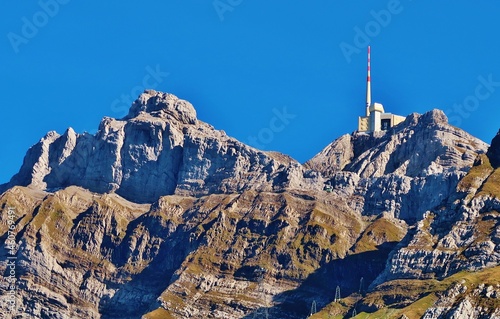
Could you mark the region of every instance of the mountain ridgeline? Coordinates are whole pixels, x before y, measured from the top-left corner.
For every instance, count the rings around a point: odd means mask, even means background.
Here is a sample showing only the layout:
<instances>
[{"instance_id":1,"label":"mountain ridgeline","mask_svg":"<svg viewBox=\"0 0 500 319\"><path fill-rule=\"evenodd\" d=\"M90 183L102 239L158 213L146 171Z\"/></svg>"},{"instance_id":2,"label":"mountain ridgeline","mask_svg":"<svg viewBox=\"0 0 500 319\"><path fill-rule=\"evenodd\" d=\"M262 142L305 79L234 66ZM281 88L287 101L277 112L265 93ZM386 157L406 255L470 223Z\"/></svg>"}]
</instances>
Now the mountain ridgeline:
<instances>
[{"instance_id":1,"label":"mountain ridgeline","mask_svg":"<svg viewBox=\"0 0 500 319\"><path fill-rule=\"evenodd\" d=\"M408 115L405 121L383 132L344 134L303 165L287 155L255 149L198 120L193 105L170 94L147 90L134 102L124 119L103 118L96 134L78 134L70 128L61 135L51 131L28 150L20 171L1 187L0 270L4 274L0 288L3 297L9 296L9 258L15 255L15 310L5 302L0 305L1 311L13 317L24 314L29 318L266 318L349 318L357 313L357 318L454 318L500 318L500 131L490 145L451 125L441 110ZM16 249L7 248L13 238Z\"/></svg>"}]
</instances>

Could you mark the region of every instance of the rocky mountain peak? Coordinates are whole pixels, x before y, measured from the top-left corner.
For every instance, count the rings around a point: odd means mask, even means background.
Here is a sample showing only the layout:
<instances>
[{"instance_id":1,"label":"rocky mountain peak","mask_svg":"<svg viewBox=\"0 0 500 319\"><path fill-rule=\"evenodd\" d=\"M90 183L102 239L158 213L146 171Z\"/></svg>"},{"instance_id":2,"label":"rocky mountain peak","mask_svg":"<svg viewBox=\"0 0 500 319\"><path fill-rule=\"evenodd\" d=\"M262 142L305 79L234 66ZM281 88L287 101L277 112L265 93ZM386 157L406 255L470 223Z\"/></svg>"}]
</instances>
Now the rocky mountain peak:
<instances>
[{"instance_id":1,"label":"rocky mountain peak","mask_svg":"<svg viewBox=\"0 0 500 319\"><path fill-rule=\"evenodd\" d=\"M192 104L171 94L147 90L133 103L127 116L120 120L106 117L101 121L97 134L77 134L70 128L62 135L52 131L27 151L22 168L8 184L0 185L0 191L18 185L44 190L58 189L73 185L82 187L94 192L103 193L114 192L129 200L137 202L153 202L161 196L173 194L197 196L215 193L233 193L247 190L272 191L288 188L322 188L316 177L303 179L304 171L299 162L276 152L263 152L242 143L196 118L196 112Z\"/></svg>"},{"instance_id":2,"label":"rocky mountain peak","mask_svg":"<svg viewBox=\"0 0 500 319\"><path fill-rule=\"evenodd\" d=\"M362 177L379 177L393 173L398 175L411 177L426 176L447 171L466 170L471 166L478 153L485 153L488 145L464 131L449 125L446 115L440 110L433 110L421 115L416 113L409 115L406 120L387 131L370 134L358 132L343 136L333 142L304 165L309 168L318 171L325 177L331 177L341 170L353 172Z\"/></svg>"},{"instance_id":3,"label":"rocky mountain peak","mask_svg":"<svg viewBox=\"0 0 500 319\"><path fill-rule=\"evenodd\" d=\"M101 122L97 134L78 134L69 128L62 136L52 131L28 151L21 169L8 184L0 185L0 191L18 185L44 190L57 189L75 185L100 193L115 192L129 200L137 202L153 202L162 196L172 194L198 196L216 193L240 193L246 190L275 191L288 189L323 190L325 181L341 191L351 193L356 189L359 195L364 196L370 192L381 192L382 188L397 183L410 194L412 178L433 176L436 184L439 180L436 174L456 172L446 177L451 180L445 193L452 191L461 174L471 166L478 153L486 153L487 145L463 131L448 125L446 116L439 109L420 115L415 113L408 116L404 122L388 131L369 134L356 132L340 137L304 165L278 152L263 152L242 143L196 118L196 112L192 104L169 93L145 90L132 105L128 115L120 120L106 117ZM397 215L402 211L405 218L417 218L424 212L420 210L411 212L412 206L405 208L400 205L372 203L378 207L373 213L388 211ZM392 200L401 201L399 192L394 192ZM382 178L377 186L372 185L373 178ZM428 205L441 199L437 198Z\"/></svg>"},{"instance_id":4,"label":"rocky mountain peak","mask_svg":"<svg viewBox=\"0 0 500 319\"><path fill-rule=\"evenodd\" d=\"M403 126L410 126L418 124L423 125L448 125L448 118L442 110L434 109L430 111L423 114L413 113L408 116L405 121Z\"/></svg>"},{"instance_id":5,"label":"rocky mountain peak","mask_svg":"<svg viewBox=\"0 0 500 319\"><path fill-rule=\"evenodd\" d=\"M166 119L170 119L173 118L185 124L196 124L197 120L196 115L196 111L192 104L187 101L183 100L172 94L159 92L152 90L145 90L132 105L126 118L129 119L136 117L142 112L146 112L153 116Z\"/></svg>"}]
</instances>

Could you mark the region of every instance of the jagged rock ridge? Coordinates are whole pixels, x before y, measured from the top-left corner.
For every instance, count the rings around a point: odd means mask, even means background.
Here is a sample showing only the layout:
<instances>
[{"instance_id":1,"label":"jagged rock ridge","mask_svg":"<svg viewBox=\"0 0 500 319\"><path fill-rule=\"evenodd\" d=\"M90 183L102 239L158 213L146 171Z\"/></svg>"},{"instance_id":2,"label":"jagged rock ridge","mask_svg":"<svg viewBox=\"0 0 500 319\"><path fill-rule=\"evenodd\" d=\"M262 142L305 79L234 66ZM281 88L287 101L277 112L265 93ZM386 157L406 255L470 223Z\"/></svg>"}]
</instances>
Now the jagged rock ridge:
<instances>
[{"instance_id":1,"label":"jagged rock ridge","mask_svg":"<svg viewBox=\"0 0 500 319\"><path fill-rule=\"evenodd\" d=\"M435 110L422 115L412 114L402 123L385 132L371 134L359 133L344 135L329 145L317 155L305 163L305 167L320 172L333 187L348 190L347 194L364 197L363 207L359 209L360 213L377 215L383 212L389 212L402 219L413 221L420 219L425 212L437 205L455 191L456 186L472 165L477 155L486 152L488 145L467 133L448 124L443 111Z\"/></svg>"},{"instance_id":2,"label":"jagged rock ridge","mask_svg":"<svg viewBox=\"0 0 500 319\"><path fill-rule=\"evenodd\" d=\"M122 120L103 118L96 135L77 134L70 128L62 135L50 132L28 151L21 169L8 184L0 188L4 190L16 185L46 190L76 185L100 193L114 192L135 202L153 202L163 195L178 194L198 196L208 194L241 192L248 189L263 191L283 190L288 187L309 188L315 182L315 178L303 179L303 169L297 161L278 153L259 151L227 136L223 131L217 131L211 126L196 119L196 112L191 104L172 95L149 90L142 94L133 104L128 115Z\"/></svg>"},{"instance_id":3,"label":"jagged rock ridge","mask_svg":"<svg viewBox=\"0 0 500 319\"><path fill-rule=\"evenodd\" d=\"M353 200L359 213L375 215L386 211L402 219L414 221L450 194L471 165L478 153L486 152L487 144L448 124L446 116L437 110L422 115L412 114L405 121L388 132L373 134L354 133L339 138L303 166L289 157L275 152L262 152L240 142L196 119L196 112L191 104L172 95L153 91L146 91L133 104L128 115L122 121L104 117L95 136L87 134L79 135L69 128L62 136L52 131L28 151L21 169L3 189L17 185L46 190L62 188L72 185L80 186L98 193L114 192L134 202L153 202L163 195L174 194L196 196L217 193L240 193L246 190L269 191L281 191L289 189L312 190L320 191L325 181L339 191L363 201Z\"/></svg>"}]
</instances>

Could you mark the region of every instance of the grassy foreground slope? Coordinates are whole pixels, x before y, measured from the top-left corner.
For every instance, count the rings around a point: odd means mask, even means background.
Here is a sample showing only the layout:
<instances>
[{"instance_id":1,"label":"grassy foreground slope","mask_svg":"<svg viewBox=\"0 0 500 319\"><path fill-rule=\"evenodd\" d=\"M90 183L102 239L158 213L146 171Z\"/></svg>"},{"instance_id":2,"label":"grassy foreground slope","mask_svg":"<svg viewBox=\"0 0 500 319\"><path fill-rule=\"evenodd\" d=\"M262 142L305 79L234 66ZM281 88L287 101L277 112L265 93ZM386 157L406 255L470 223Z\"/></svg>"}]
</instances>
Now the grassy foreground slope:
<instances>
[{"instance_id":1,"label":"grassy foreground slope","mask_svg":"<svg viewBox=\"0 0 500 319\"><path fill-rule=\"evenodd\" d=\"M500 309L500 298L479 296L474 293L481 286L495 286L500 285L500 266L473 273L469 272L460 272L441 281L435 280L396 280L382 284L374 291L363 297L356 295L349 296L331 304L309 318L314 319L330 319L351 318L356 304L356 308L363 308L368 304L377 303L381 309L373 312L363 311L359 312L352 318L367 319L399 319L404 315L410 319L420 319L428 308L432 307L442 294L457 284L468 288L454 301L458 303L467 297L472 299L478 306L494 309Z\"/></svg>"}]
</instances>

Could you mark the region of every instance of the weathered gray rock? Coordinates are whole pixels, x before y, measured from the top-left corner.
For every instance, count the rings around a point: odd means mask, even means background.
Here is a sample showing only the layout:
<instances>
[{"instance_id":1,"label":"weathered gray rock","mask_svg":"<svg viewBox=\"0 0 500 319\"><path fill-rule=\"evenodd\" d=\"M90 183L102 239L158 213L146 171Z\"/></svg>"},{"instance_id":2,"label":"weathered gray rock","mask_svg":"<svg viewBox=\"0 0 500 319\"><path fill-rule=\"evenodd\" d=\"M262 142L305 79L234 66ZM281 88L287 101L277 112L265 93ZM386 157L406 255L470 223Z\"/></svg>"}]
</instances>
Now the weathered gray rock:
<instances>
[{"instance_id":1,"label":"weathered gray rock","mask_svg":"<svg viewBox=\"0 0 500 319\"><path fill-rule=\"evenodd\" d=\"M152 205L129 202L115 194L96 194L74 186L52 193L39 193L24 187L13 188L0 196L0 236L6 236L6 202L18 211L19 229L24 229L17 248L19 288L17 294L22 312L32 318L137 318L157 308L168 309L174 318L208 318L216 312L220 318L241 318L264 304L266 298L271 304L274 297L299 286L298 278L305 279L305 270L297 268L299 258L307 259L311 267L318 267L337 254L345 256L355 241L356 236L340 239L341 244L334 251L331 246L332 232L325 219L330 220L335 216L344 216L335 227L337 232L348 233L350 228L359 229L362 222L357 215L340 202L331 208L308 194L272 193L248 191L241 194L213 195L197 198L174 195L163 197ZM256 290L256 282L235 274L239 269L251 266L250 259L271 260L266 267L268 274ZM316 232L312 247L301 252L287 245L310 227ZM276 250L265 250L262 238L276 241ZM3 257L0 261L0 273L6 270L7 260ZM283 255L293 256L288 261L293 267L286 267ZM304 219L309 220L314 226L298 224ZM291 313L279 318L297 318L297 314ZM6 281L0 278L0 290ZM237 293L247 298L234 298ZM180 308L179 299L186 303ZM6 310L1 302L0 311ZM249 236L261 239L253 241Z\"/></svg>"},{"instance_id":2,"label":"weathered gray rock","mask_svg":"<svg viewBox=\"0 0 500 319\"><path fill-rule=\"evenodd\" d=\"M428 278L445 278L462 270L475 271L500 265L500 247L498 237L499 232L482 226L485 222L492 227L500 222L500 198L482 194L477 188L470 188L468 194L457 190L454 195L433 210L425 214L423 219L418 223L416 229L408 235L407 242L402 243L388 261L387 267L374 284L399 278L411 278L415 279Z\"/></svg>"},{"instance_id":3,"label":"weathered gray rock","mask_svg":"<svg viewBox=\"0 0 500 319\"><path fill-rule=\"evenodd\" d=\"M143 112L150 114L156 117L167 119L174 119L184 124L197 124L196 112L192 104L187 101L179 99L173 94L157 92L153 90L146 90L132 105L127 116L124 118L129 119L137 117Z\"/></svg>"},{"instance_id":4,"label":"weathered gray rock","mask_svg":"<svg viewBox=\"0 0 500 319\"><path fill-rule=\"evenodd\" d=\"M425 212L438 204L455 190L455 186L471 165L477 154L486 151L487 145L464 132L448 125L444 113L436 110L422 115L412 114L400 125L385 133L345 135L335 141L303 166L288 156L274 152L262 152L240 142L196 119L196 112L191 104L170 94L147 90L134 102L127 117L121 120L104 117L95 136L87 134L80 135L69 129L62 135L52 132L29 150L21 169L3 189L18 185L50 190L75 185L100 193L114 192L135 202L152 202L164 195L176 194L197 196L216 193L240 193L246 190L269 191L281 191L286 189L321 190L326 177L338 192L357 198L352 206L363 215L377 215L385 211L408 221L418 220Z\"/></svg>"},{"instance_id":5,"label":"weathered gray rock","mask_svg":"<svg viewBox=\"0 0 500 319\"><path fill-rule=\"evenodd\" d=\"M439 110L434 110L423 115L413 114L409 115L404 122L392 128L386 132L378 132L373 134L359 133L343 136L329 145L311 160L305 163L306 167L312 168L320 172L326 177L330 177L341 169L357 173L362 178L380 177L392 173L412 177L421 177L449 171L468 170L478 153L486 152L488 145L467 133L448 124L447 119L443 112Z\"/></svg>"},{"instance_id":6,"label":"weathered gray rock","mask_svg":"<svg viewBox=\"0 0 500 319\"><path fill-rule=\"evenodd\" d=\"M478 300L482 297L489 299L493 294L500 293L499 287L481 285L472 291L462 284L455 284L443 293L439 295L439 298L432 307L427 310L422 318L425 319L438 319L442 318L459 319L470 319L493 318L498 318L498 309L489 309L478 304ZM489 300L494 300L494 298Z\"/></svg>"},{"instance_id":7,"label":"weathered gray rock","mask_svg":"<svg viewBox=\"0 0 500 319\"><path fill-rule=\"evenodd\" d=\"M214 193L232 193L252 189L262 191L273 191L291 188L322 189L322 178L304 178L305 171L299 163L287 156L274 152L259 151L227 136L223 131L217 131L211 126L196 119L196 112L189 102L178 99L174 95L148 90L134 102L127 117L122 120L103 118L96 135L79 135L69 128L62 136L52 131L28 151L21 169L2 190L17 185L43 189L55 189L75 185L100 193L115 192L128 199L138 202L153 202L161 196L170 194L199 195Z\"/></svg>"},{"instance_id":8,"label":"weathered gray rock","mask_svg":"<svg viewBox=\"0 0 500 319\"><path fill-rule=\"evenodd\" d=\"M447 119L442 111L434 110L422 115L410 114L404 122L388 131L371 134L355 132L351 135L345 135L333 142L312 159L304 164L305 167L319 171L328 181L326 182L345 194L351 194L357 198L356 210L365 215L377 215L383 212L389 212L399 218L412 222L420 219L426 211L435 207L455 192L459 181L471 167L478 154L486 153L488 145L463 131L448 124ZM347 171L350 175L349 181L345 181ZM363 201L359 202L360 197Z\"/></svg>"},{"instance_id":9,"label":"weathered gray rock","mask_svg":"<svg viewBox=\"0 0 500 319\"><path fill-rule=\"evenodd\" d=\"M326 177L331 177L337 172L341 171L355 156L353 147L354 139L358 136L356 135L346 134L335 140L311 159L304 164L305 167L322 173Z\"/></svg>"}]
</instances>

